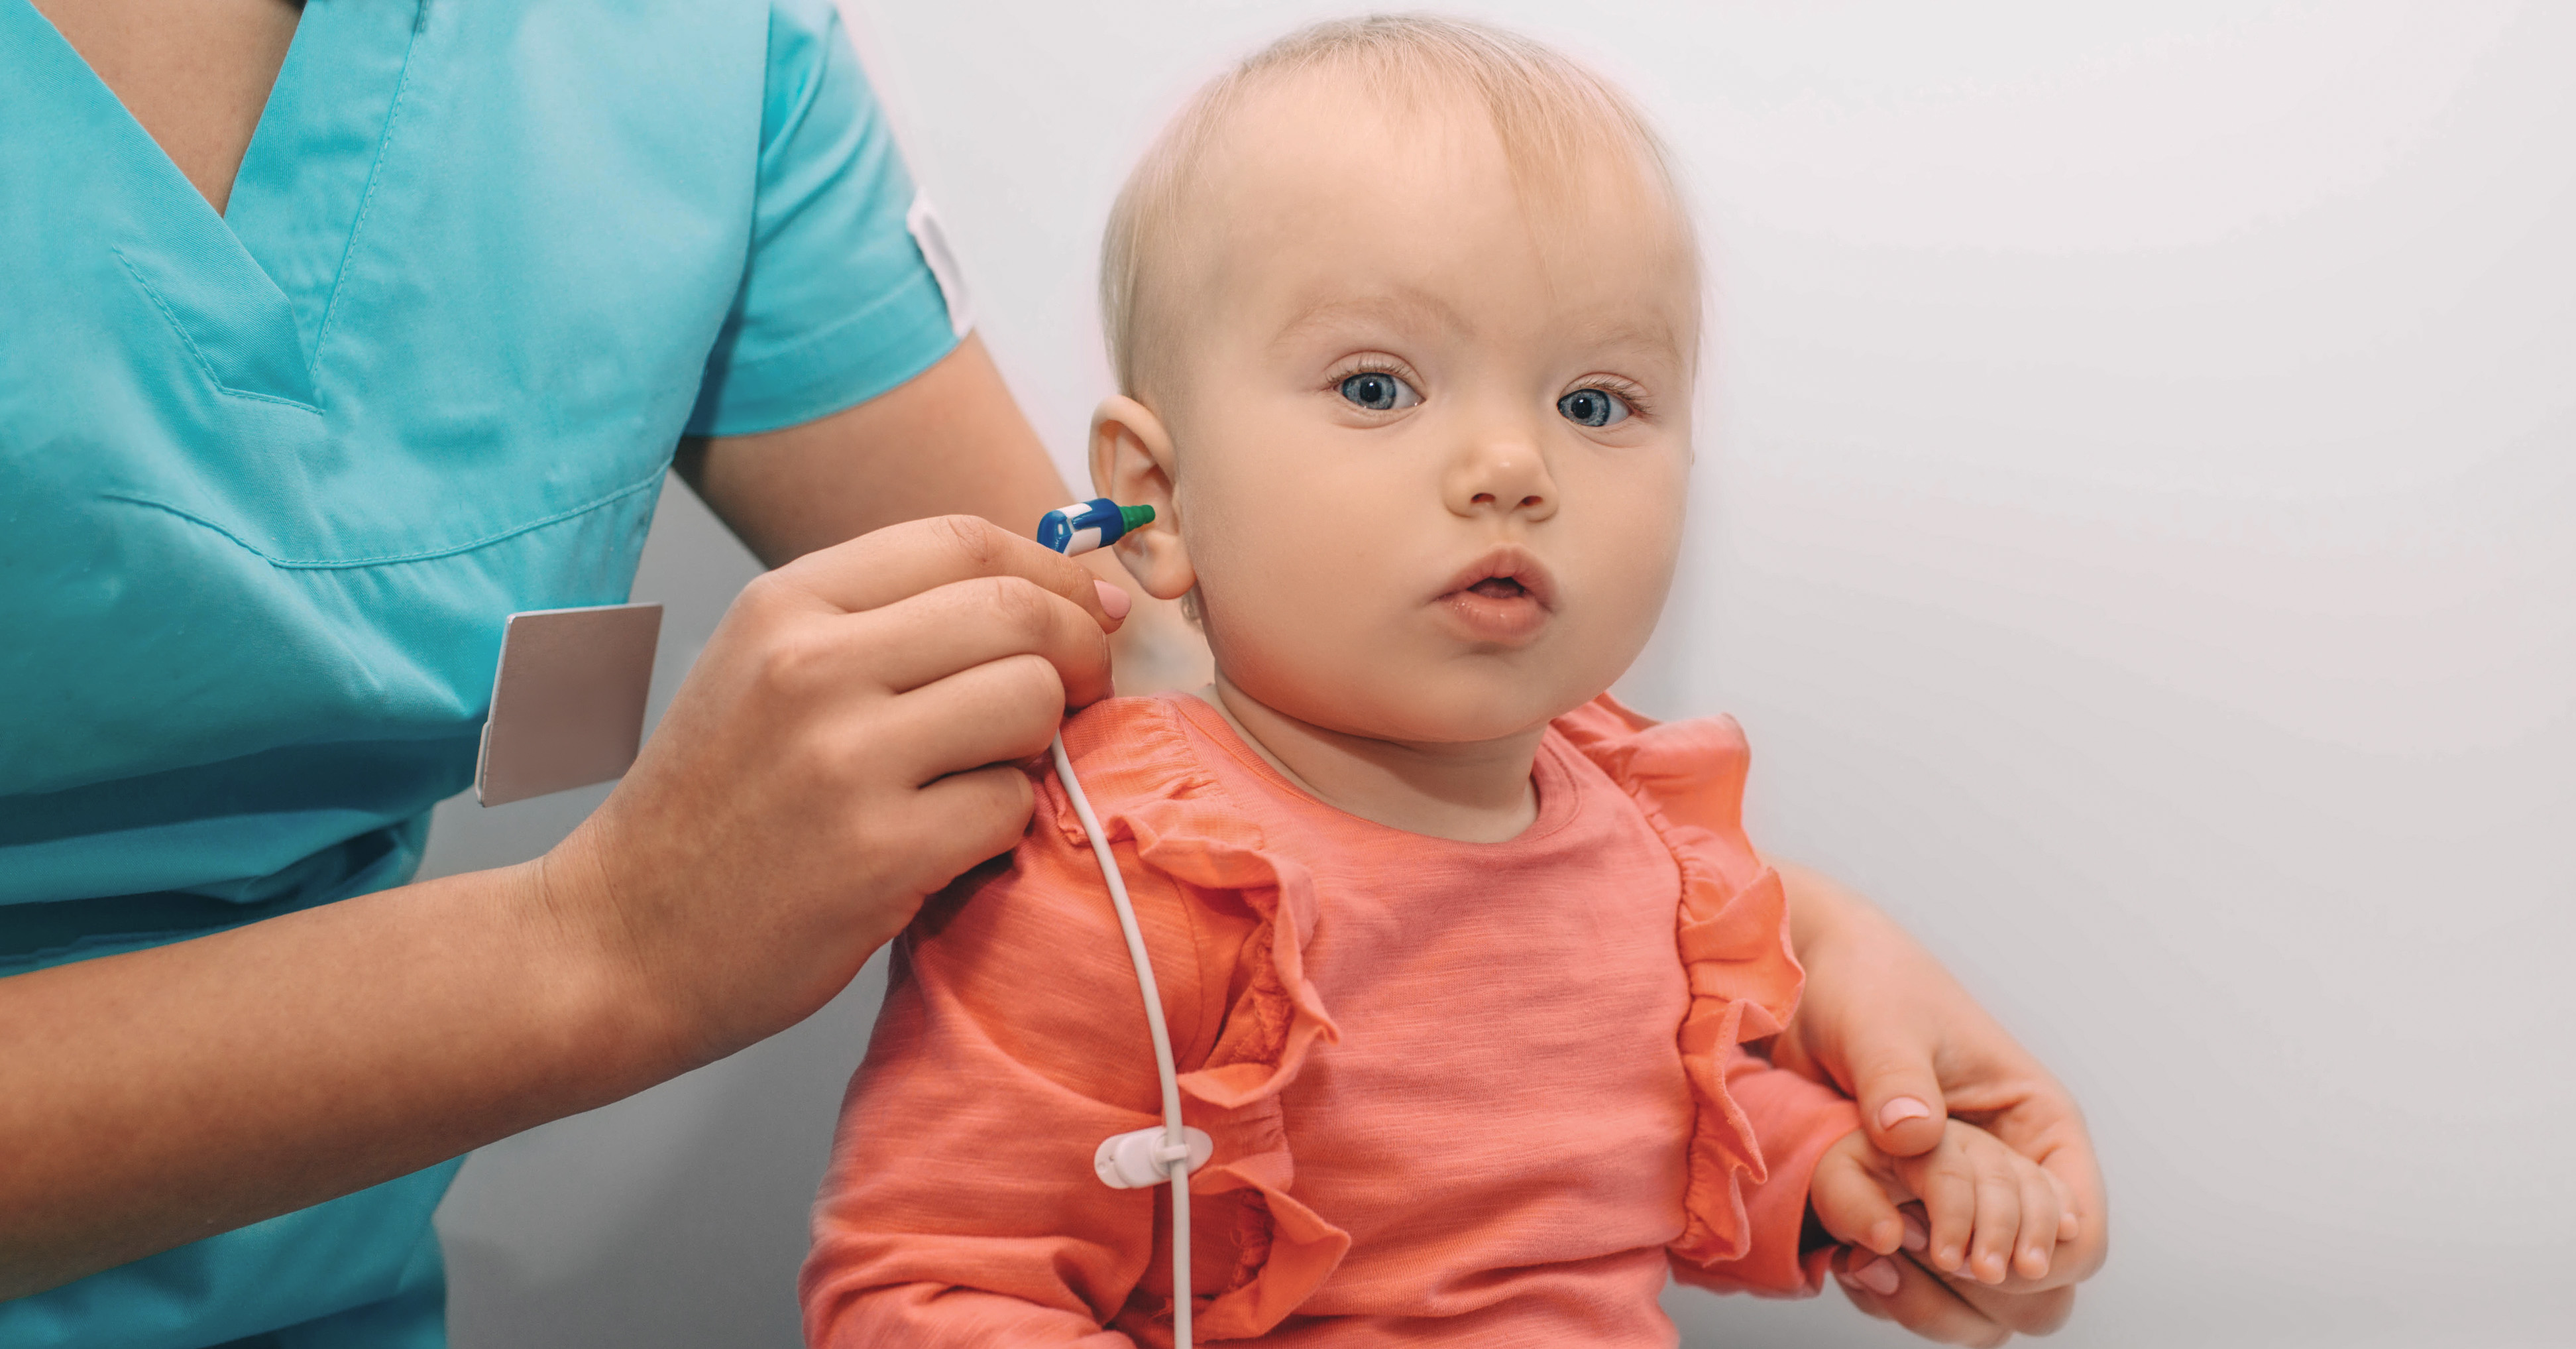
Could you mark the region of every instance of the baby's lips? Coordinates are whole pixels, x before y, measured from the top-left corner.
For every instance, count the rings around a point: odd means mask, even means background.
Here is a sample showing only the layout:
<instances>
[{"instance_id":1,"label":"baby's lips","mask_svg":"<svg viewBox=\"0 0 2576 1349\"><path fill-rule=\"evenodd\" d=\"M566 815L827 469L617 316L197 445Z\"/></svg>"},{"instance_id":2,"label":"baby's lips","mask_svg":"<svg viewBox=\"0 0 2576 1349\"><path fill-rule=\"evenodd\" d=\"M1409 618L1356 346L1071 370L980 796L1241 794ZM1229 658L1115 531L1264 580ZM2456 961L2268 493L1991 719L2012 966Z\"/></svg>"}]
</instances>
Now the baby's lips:
<instances>
[{"instance_id":1,"label":"baby's lips","mask_svg":"<svg viewBox=\"0 0 2576 1349\"><path fill-rule=\"evenodd\" d=\"M1473 562L1453 574L1434 595L1435 600L1465 590L1484 580L1499 577L1515 580L1542 608L1554 609L1556 599L1556 587L1552 575L1532 551L1520 544L1501 544L1488 549Z\"/></svg>"}]
</instances>

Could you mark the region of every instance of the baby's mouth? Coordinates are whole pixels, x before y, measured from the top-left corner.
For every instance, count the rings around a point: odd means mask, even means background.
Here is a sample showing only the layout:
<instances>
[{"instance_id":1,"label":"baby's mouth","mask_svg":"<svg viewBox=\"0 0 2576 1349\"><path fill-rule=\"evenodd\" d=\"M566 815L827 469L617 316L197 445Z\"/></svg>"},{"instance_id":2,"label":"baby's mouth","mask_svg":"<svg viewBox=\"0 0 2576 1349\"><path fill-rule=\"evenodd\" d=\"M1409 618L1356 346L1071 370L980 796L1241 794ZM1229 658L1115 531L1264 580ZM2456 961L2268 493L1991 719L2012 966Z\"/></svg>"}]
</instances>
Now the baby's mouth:
<instances>
[{"instance_id":1,"label":"baby's mouth","mask_svg":"<svg viewBox=\"0 0 2576 1349\"><path fill-rule=\"evenodd\" d=\"M1543 564L1527 548L1505 544L1488 550L1485 555L1458 572L1435 599L1458 635L1474 643L1516 647L1531 641L1550 624L1555 601L1554 586Z\"/></svg>"},{"instance_id":2,"label":"baby's mouth","mask_svg":"<svg viewBox=\"0 0 2576 1349\"><path fill-rule=\"evenodd\" d=\"M1481 600L1508 603L1525 601L1540 609L1553 609L1555 602L1554 586L1546 568L1530 550L1515 543L1490 547L1481 557L1456 572L1436 594L1436 598Z\"/></svg>"}]
</instances>

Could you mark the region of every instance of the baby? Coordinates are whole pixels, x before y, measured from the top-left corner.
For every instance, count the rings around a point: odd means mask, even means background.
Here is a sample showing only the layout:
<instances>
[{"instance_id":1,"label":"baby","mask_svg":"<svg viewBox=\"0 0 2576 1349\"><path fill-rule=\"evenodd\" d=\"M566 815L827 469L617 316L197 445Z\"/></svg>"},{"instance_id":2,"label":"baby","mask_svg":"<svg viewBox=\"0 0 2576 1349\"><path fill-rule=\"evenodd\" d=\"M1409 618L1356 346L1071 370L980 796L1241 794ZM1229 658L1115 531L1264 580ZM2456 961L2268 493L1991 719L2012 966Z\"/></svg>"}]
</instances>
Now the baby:
<instances>
[{"instance_id":1,"label":"baby","mask_svg":"<svg viewBox=\"0 0 2576 1349\"><path fill-rule=\"evenodd\" d=\"M1604 696L1649 638L1681 543L1702 299L1694 233L1654 136L1615 88L1536 43L1462 22L1404 17L1328 24L1286 38L1205 90L1136 170L1109 223L1102 294L1121 394L1095 415L1090 462L1100 492L1159 512L1117 549L1146 591L1191 599L1219 672L1202 695L1106 701L1070 719L1062 736L1134 896L1182 1075L1186 1122L1215 1142L1190 1184L1195 1334L1276 1344L1672 1345L1676 1332L1656 1303L1667 1276L1722 1291L1814 1292L1839 1241L1995 1282L2044 1274L2067 1212L2047 1175L1966 1122L1925 1158L1893 1161L1871 1149L1847 1100L1746 1050L1785 1025L1799 996L1779 882L1739 829L1747 751L1731 720L1655 725ZM1033 766L1040 803L1021 845L936 898L897 946L886 1006L846 1102L801 1287L811 1344L1162 1344L1172 1339L1168 1190L1109 1188L1093 1168L1102 1139L1159 1124L1159 1091L1136 981L1085 835L1056 780Z\"/></svg>"}]
</instances>

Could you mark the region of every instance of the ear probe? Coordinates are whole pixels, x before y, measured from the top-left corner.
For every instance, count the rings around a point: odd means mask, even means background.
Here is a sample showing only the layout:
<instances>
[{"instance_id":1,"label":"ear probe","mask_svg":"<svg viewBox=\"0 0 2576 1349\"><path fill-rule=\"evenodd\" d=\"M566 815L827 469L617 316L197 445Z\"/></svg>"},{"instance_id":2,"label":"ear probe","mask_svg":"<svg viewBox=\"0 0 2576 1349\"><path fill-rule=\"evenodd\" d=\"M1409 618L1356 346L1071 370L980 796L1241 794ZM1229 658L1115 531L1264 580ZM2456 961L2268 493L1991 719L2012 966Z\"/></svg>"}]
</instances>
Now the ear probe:
<instances>
[{"instance_id":1,"label":"ear probe","mask_svg":"<svg viewBox=\"0 0 2576 1349\"><path fill-rule=\"evenodd\" d=\"M1036 534L1037 542L1071 557L1116 543L1124 535L1151 522L1156 517L1152 505L1122 506L1107 498L1073 504L1049 512L1042 518Z\"/></svg>"},{"instance_id":2,"label":"ear probe","mask_svg":"<svg viewBox=\"0 0 2576 1349\"><path fill-rule=\"evenodd\" d=\"M1050 746L1054 769L1085 832L1103 876L1137 979L1153 1049L1161 1095L1163 1124L1105 1139L1095 1153L1095 1173L1112 1188L1142 1188L1167 1181L1172 1188L1172 1276L1175 1349L1192 1349L1188 1174L1212 1155L1212 1139L1203 1131L1184 1127L1174 1058L1152 965L1119 865L1073 768L1059 732ZM1037 533L1038 542L1073 557L1111 543L1154 519L1151 506L1121 507L1105 497L1047 513Z\"/></svg>"}]
</instances>

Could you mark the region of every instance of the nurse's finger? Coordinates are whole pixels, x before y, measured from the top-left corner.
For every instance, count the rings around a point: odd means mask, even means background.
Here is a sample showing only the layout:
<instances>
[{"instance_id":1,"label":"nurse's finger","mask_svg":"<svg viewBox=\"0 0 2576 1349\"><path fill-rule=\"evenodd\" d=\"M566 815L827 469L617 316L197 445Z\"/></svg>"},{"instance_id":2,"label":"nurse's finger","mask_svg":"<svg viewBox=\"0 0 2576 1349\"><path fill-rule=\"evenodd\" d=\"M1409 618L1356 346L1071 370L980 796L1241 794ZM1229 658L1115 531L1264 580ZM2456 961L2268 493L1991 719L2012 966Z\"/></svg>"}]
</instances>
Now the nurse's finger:
<instances>
[{"instance_id":1,"label":"nurse's finger","mask_svg":"<svg viewBox=\"0 0 2576 1349\"><path fill-rule=\"evenodd\" d=\"M1020 654L1047 656L1060 672L1106 669L1109 639L1087 614L1060 597L1018 576L991 576L950 583L844 621L867 628L873 649L868 657L880 685L895 693L908 692L974 666ZM1081 694L1104 695L1105 688L1079 688L1074 702L1088 702Z\"/></svg>"},{"instance_id":2,"label":"nurse's finger","mask_svg":"<svg viewBox=\"0 0 2576 1349\"><path fill-rule=\"evenodd\" d=\"M1124 615L1124 591L1112 600L1089 567L977 516L952 515L897 524L803 556L762 578L776 587L848 613L872 610L944 585L979 577L1016 576L1068 600L1092 616L1103 630L1114 630Z\"/></svg>"},{"instance_id":3,"label":"nurse's finger","mask_svg":"<svg viewBox=\"0 0 2576 1349\"><path fill-rule=\"evenodd\" d=\"M1935 1343L1992 1349L2009 1341L2013 1331L1964 1301L1949 1285L1905 1256L1886 1257L1847 1248L1833 1256L1834 1276L1848 1299L1863 1313L1898 1323L1914 1334Z\"/></svg>"},{"instance_id":4,"label":"nurse's finger","mask_svg":"<svg viewBox=\"0 0 2576 1349\"><path fill-rule=\"evenodd\" d=\"M939 852L931 861L936 872L926 888L935 889L986 859L1008 852L1023 835L1035 805L1035 788L1028 775L1016 765L1004 764L951 775L930 783L915 794L912 807L929 826L921 832Z\"/></svg>"},{"instance_id":5,"label":"nurse's finger","mask_svg":"<svg viewBox=\"0 0 2576 1349\"><path fill-rule=\"evenodd\" d=\"M873 742L864 750L901 766L909 781L922 786L951 774L1025 760L1045 751L1062 721L1065 692L1053 666L1036 655L1015 655L969 668L900 696L872 726Z\"/></svg>"},{"instance_id":6,"label":"nurse's finger","mask_svg":"<svg viewBox=\"0 0 2576 1349\"><path fill-rule=\"evenodd\" d=\"M1015 576L964 581L867 612L779 615L775 591L745 592L717 634L720 646L731 632L747 630L756 635L723 649L753 672L743 698L749 707L792 716L822 714L882 695L917 689L965 668L1014 655L1036 656L1056 671L1058 699L1051 714L1113 694L1108 640L1089 617L1057 596ZM713 646L703 669L716 663Z\"/></svg>"},{"instance_id":7,"label":"nurse's finger","mask_svg":"<svg viewBox=\"0 0 2576 1349\"><path fill-rule=\"evenodd\" d=\"M2071 1285L2024 1293L2001 1290L1956 1280L1940 1280L1944 1287L1982 1318L2009 1332L2036 1336L2047 1335L2062 1327L2072 1315L2076 1291Z\"/></svg>"}]
</instances>

